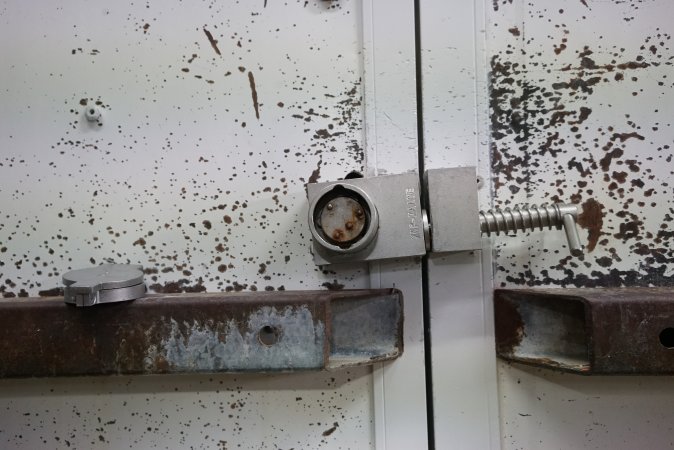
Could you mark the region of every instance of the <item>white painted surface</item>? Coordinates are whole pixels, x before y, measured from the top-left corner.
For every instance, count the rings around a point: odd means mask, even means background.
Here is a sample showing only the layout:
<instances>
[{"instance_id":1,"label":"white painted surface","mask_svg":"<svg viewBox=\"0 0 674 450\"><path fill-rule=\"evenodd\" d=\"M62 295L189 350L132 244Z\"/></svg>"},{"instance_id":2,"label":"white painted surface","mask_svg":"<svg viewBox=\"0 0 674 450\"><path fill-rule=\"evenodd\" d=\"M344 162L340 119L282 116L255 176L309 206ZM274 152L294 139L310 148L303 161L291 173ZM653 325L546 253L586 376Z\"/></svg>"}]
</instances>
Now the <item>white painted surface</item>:
<instances>
[{"instance_id":1,"label":"white painted surface","mask_svg":"<svg viewBox=\"0 0 674 450\"><path fill-rule=\"evenodd\" d=\"M672 88L671 1L567 1L552 3L502 0L479 2L471 18L471 4L422 1L422 43L426 163L428 168L475 164L475 148L480 172L493 187L496 206L564 200L582 203L593 197L603 205L604 217L597 246L580 261L568 259L563 233L526 233L517 238L495 239L496 286L560 286L671 285L672 257L669 232L673 132L671 128ZM495 397L495 379L485 380L485 369L495 363L480 361L479 354L488 355L486 340L481 348L478 339L490 333L490 260L484 260L487 301L482 303L478 290L480 279L471 268L469 255L430 259L435 424L437 448L579 449L584 448L672 448L670 411L673 393L670 377L581 377L498 363L499 425L488 427L490 412L487 399ZM491 109L480 94L485 72L490 71L491 88L505 90L492 96ZM601 160L615 147L623 150L606 171ZM479 201L484 209L491 204L485 189ZM484 51L481 24L486 16L486 35ZM588 118L581 120L582 107L592 109ZM496 124L488 140L485 124ZM476 110L463 115L476 98ZM584 50L597 67L581 57ZM578 164L590 172L581 176ZM633 234L620 228L633 225ZM631 68L630 62L647 64ZM552 153L545 147L551 139ZM477 85L470 83L476 73ZM489 142L498 150L489 151Z\"/></svg>"},{"instance_id":2,"label":"white painted surface","mask_svg":"<svg viewBox=\"0 0 674 450\"><path fill-rule=\"evenodd\" d=\"M674 437L671 412L674 394L671 376L634 377L628 376L609 376L586 377L521 366L511 366L504 362L499 362L499 372L503 449L668 449L674 447Z\"/></svg>"},{"instance_id":3,"label":"white painted surface","mask_svg":"<svg viewBox=\"0 0 674 450\"><path fill-rule=\"evenodd\" d=\"M491 274L489 249L486 245L486 270L483 275L483 252L464 252L430 257L428 265L431 324L431 349L433 373L433 401L436 449L499 449L497 383L495 362L491 294ZM489 207L489 165L478 164L479 155L485 154L487 141L483 137L488 128L485 119L486 74L484 63L483 4L479 2L425 0L421 2L421 43L425 157L426 169L466 166L478 166L478 174L488 181L479 193L480 205ZM457 214L471 213L462 211Z\"/></svg>"},{"instance_id":4,"label":"white painted surface","mask_svg":"<svg viewBox=\"0 0 674 450\"><path fill-rule=\"evenodd\" d=\"M365 264L322 270L313 265L309 249L304 184L310 179L337 179L352 170L364 170L365 146L363 119L369 117L368 167L383 173L416 170L416 150L413 18L410 4L388 19L385 1L363 6L359 1L244 2L232 4L151 2L105 5L73 0L57 4L0 2L0 103L2 107L0 126L0 270L3 295L32 295L58 287L62 272L106 261L138 263L158 271L145 277L155 290L209 290L316 289L322 286L369 287L371 276ZM400 361L375 370L366 367L337 372L275 375L124 377L0 381L0 448L268 448L425 448L426 431L419 263L406 261L383 266L375 275L378 285L402 288L406 298L406 350ZM85 120L85 108L100 99L101 125ZM367 70L373 89L363 94L364 67L375 62L379 70ZM256 112L251 87L251 72L258 99ZM364 96L378 109L364 110ZM204 29L217 41L218 55Z\"/></svg>"},{"instance_id":5,"label":"white painted surface","mask_svg":"<svg viewBox=\"0 0 674 450\"><path fill-rule=\"evenodd\" d=\"M303 184L312 176L333 180L354 169L373 175L417 170L412 5L405 2L264 2L223 6L170 2L99 6L72 0L60 4L0 2L0 99L2 106L0 125L0 276L3 294L33 294L56 287L62 271L110 260L158 267L151 284L213 290L317 288L327 282L353 287L397 286L406 297L405 355L396 363L329 374L258 376L117 377L69 380L7 380L0 382L0 446L11 448L359 448L424 448L426 444L420 269L416 260L318 270L310 259ZM494 190L494 204L547 201L557 195L582 201L598 198L607 213L598 247L580 263L566 260L562 234L533 234L522 240L496 240L497 285L546 284L671 284L670 249L664 249L665 263L634 254L639 242L661 248L655 238L671 206L672 84L671 1L565 1L547 5L521 1L447 2L425 0L421 2L426 168L477 164L489 187L490 176L503 177L505 167L490 166L497 154L488 150L488 109L484 94L492 60L521 64L512 79L553 92L552 84L603 76L590 93L560 87L566 119L526 137L527 150L511 134L499 142L517 176ZM491 257L485 252L432 258L429 264L432 325L436 448L671 448L670 410L674 394L669 377L584 378L498 363L498 416L489 288ZM621 143L625 156L608 170L581 177L573 160L590 167L606 155L602 148L615 133L639 133ZM615 70L578 68L586 45L597 65L618 64L644 58L649 67L623 70L624 80L615 80ZM555 104L548 96L545 105L527 104L531 120L550 124ZM88 126L80 100L101 101L102 127ZM557 156L539 151L553 132L559 132ZM640 240L621 235L620 224L636 222ZM609 184L626 172L625 194L615 195ZM512 112L523 85L502 99ZM258 121L251 94L249 72L253 73L258 97ZM582 106L593 109L585 123L574 131ZM487 208L492 199L488 188L480 191L480 206ZM219 56L209 44L204 27L218 40ZM625 208L637 218L616 215Z\"/></svg>"},{"instance_id":6,"label":"white painted surface","mask_svg":"<svg viewBox=\"0 0 674 450\"><path fill-rule=\"evenodd\" d=\"M671 188L674 98L672 88L672 24L674 5L670 0L529 2L516 0L488 2L487 42L494 90L504 90L493 96L492 121L498 125L492 132L495 189L494 200L499 206L560 200L584 203L593 198L604 207L596 246L581 259L569 258L563 233L526 233L517 238L495 239L496 286L520 287L539 286L672 286L672 257L669 216L672 206ZM502 443L504 449L663 449L672 447L671 408L674 390L671 377L584 377L499 363L499 395ZM622 152L607 165L606 156L617 148ZM589 235L588 228L580 230L584 241ZM505 107L504 112L495 114L495 106ZM592 111L581 121L583 108Z\"/></svg>"},{"instance_id":7,"label":"white painted surface","mask_svg":"<svg viewBox=\"0 0 674 450\"><path fill-rule=\"evenodd\" d=\"M117 449L121 448L158 449L228 449L245 448L264 449L293 448L310 450L320 448L369 448L372 444L372 422L371 377L369 368L323 375L314 374L227 376L223 375L177 376L172 375L31 380L5 380L0 387L0 399L3 411L0 423L2 449Z\"/></svg>"},{"instance_id":8,"label":"white painted surface","mask_svg":"<svg viewBox=\"0 0 674 450\"><path fill-rule=\"evenodd\" d=\"M405 0L375 0L363 3L365 82L365 128L367 175L418 171L418 154L416 110L416 83L414 50L414 16L413 3ZM427 448L426 385L424 363L424 339L421 265L419 259L407 258L397 261L383 261L370 264L370 287L395 287L403 291L405 301L404 344L404 356L395 362L380 365L374 370L375 428L377 450Z\"/></svg>"}]
</instances>

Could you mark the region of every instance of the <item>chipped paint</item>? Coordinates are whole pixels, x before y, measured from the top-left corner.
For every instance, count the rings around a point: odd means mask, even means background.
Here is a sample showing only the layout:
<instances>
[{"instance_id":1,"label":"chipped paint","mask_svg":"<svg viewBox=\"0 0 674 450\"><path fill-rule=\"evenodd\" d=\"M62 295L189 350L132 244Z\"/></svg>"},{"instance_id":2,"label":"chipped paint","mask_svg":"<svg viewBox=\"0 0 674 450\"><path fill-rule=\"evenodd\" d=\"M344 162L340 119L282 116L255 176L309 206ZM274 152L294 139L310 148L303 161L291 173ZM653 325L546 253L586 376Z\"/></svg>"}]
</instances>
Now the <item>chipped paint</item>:
<instances>
[{"instance_id":1,"label":"chipped paint","mask_svg":"<svg viewBox=\"0 0 674 450\"><path fill-rule=\"evenodd\" d=\"M324 335L325 325L320 321L314 322L311 311L305 306L287 307L279 311L274 307L264 307L250 313L248 323L242 328L234 319L225 324L223 330L213 329L208 325L201 325L197 323L184 323L180 325L172 318L169 337L162 341L160 348L151 348L145 357L146 367L149 371L156 370L158 364L166 365L171 371L195 371L200 372L231 371L288 370L299 370L324 366ZM258 336L258 331L266 326L270 326L282 330L278 341L273 345L263 345Z\"/></svg>"}]
</instances>

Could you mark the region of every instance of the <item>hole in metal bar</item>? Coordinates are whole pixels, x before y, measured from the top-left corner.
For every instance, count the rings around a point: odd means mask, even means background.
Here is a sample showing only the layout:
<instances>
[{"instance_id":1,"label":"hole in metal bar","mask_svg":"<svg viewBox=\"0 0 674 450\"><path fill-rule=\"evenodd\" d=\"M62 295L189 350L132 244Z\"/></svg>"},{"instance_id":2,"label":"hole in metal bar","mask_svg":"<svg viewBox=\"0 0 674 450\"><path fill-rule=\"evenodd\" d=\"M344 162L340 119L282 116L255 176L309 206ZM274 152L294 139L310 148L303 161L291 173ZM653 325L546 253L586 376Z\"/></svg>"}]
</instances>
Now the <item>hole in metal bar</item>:
<instances>
[{"instance_id":1,"label":"hole in metal bar","mask_svg":"<svg viewBox=\"0 0 674 450\"><path fill-rule=\"evenodd\" d=\"M660 342L664 347L669 348L674 348L674 328L665 328L660 332L659 337Z\"/></svg>"},{"instance_id":2,"label":"hole in metal bar","mask_svg":"<svg viewBox=\"0 0 674 450\"><path fill-rule=\"evenodd\" d=\"M280 330L278 328L268 325L261 327L258 333L258 338L261 344L268 346L272 346L278 342L280 334Z\"/></svg>"}]
</instances>

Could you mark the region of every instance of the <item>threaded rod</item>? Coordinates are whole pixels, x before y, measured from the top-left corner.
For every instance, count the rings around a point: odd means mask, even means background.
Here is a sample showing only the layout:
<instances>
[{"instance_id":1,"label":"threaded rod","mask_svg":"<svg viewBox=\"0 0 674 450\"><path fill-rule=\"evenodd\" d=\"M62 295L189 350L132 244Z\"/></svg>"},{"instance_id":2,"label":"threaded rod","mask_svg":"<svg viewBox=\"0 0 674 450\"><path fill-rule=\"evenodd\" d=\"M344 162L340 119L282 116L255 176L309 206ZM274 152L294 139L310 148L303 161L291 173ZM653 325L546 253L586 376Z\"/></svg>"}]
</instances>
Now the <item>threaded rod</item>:
<instances>
[{"instance_id":1,"label":"threaded rod","mask_svg":"<svg viewBox=\"0 0 674 450\"><path fill-rule=\"evenodd\" d=\"M548 228L565 229L570 251L575 256L582 254L582 247L576 226L576 220L578 212L577 206L572 204L552 204L554 205L529 206L527 205L511 209L480 211L479 216L481 232L489 236L493 233L497 235L503 233L541 229Z\"/></svg>"}]
</instances>

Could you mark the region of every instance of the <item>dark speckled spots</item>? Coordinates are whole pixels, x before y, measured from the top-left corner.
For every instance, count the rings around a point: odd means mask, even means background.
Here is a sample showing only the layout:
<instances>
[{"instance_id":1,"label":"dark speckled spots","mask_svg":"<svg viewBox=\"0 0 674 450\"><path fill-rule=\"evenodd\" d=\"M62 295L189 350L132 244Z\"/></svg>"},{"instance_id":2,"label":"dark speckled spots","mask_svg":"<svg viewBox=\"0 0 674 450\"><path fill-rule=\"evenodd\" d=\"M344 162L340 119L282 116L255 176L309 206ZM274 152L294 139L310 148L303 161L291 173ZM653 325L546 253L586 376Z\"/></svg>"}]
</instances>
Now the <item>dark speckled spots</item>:
<instances>
[{"instance_id":1,"label":"dark speckled spots","mask_svg":"<svg viewBox=\"0 0 674 450\"><path fill-rule=\"evenodd\" d=\"M335 422L332 427L326 430L322 433L322 436L326 437L331 435L335 432L338 427L338 423L336 422Z\"/></svg>"},{"instance_id":2,"label":"dark speckled spots","mask_svg":"<svg viewBox=\"0 0 674 450\"><path fill-rule=\"evenodd\" d=\"M587 231L586 255L577 260L565 258L563 250L550 240L543 244L535 234L526 237L526 245L511 247L507 240L499 244L497 279L499 285L553 285L570 286L671 285L674 251L668 234L659 235L658 229L669 233L672 202L663 192L671 190L668 180L672 174L671 138L671 68L674 58L670 44L671 36L660 28L650 26L648 13L639 19L639 1L615 2L594 5L589 1L565 6L563 15L554 7L522 3L523 10L518 28L527 32L524 41L502 23L512 24L514 9L502 15L491 29L490 39L500 49L491 53L490 101L491 139L490 147L496 203L505 206L526 202L571 202L583 204L578 224ZM616 19L609 11L613 6L635 14L621 19L629 21L640 20L642 28L626 28L622 20L596 32L578 33L576 27L585 27L598 14ZM494 11L511 3L503 1L494 2ZM640 102L633 98L638 95L647 97Z\"/></svg>"}]
</instances>

